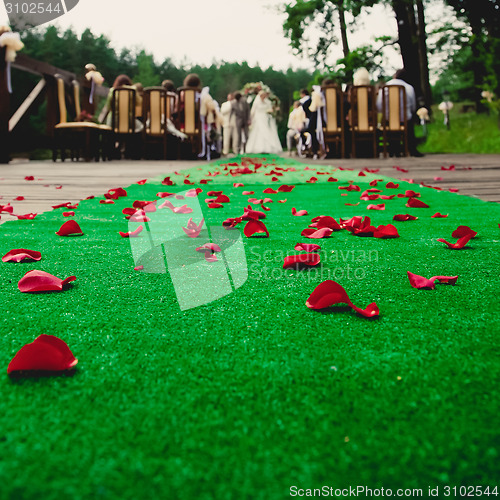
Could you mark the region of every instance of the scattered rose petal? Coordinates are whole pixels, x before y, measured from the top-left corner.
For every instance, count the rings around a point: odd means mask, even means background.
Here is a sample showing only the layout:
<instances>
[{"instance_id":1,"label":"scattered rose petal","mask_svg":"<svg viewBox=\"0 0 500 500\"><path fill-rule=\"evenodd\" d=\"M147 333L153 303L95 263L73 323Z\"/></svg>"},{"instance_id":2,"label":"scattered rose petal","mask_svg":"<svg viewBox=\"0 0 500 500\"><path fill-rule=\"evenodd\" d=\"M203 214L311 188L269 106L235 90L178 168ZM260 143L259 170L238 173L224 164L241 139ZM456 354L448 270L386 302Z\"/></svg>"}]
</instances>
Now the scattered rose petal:
<instances>
[{"instance_id":1,"label":"scattered rose petal","mask_svg":"<svg viewBox=\"0 0 500 500\"><path fill-rule=\"evenodd\" d=\"M395 189L399 188L399 184L397 184L393 182L389 182L386 184L386 188L389 189Z\"/></svg>"},{"instance_id":2,"label":"scattered rose petal","mask_svg":"<svg viewBox=\"0 0 500 500\"><path fill-rule=\"evenodd\" d=\"M304 251L310 253L319 251L321 248L321 246L316 244L302 243L297 243L294 248L295 250L300 251Z\"/></svg>"},{"instance_id":3,"label":"scattered rose petal","mask_svg":"<svg viewBox=\"0 0 500 500\"><path fill-rule=\"evenodd\" d=\"M255 235L260 235L265 234L265 237L269 237L269 233L267 228L263 222L259 220L252 219L248 221L244 228L244 233L246 237L251 237Z\"/></svg>"},{"instance_id":4,"label":"scattered rose petal","mask_svg":"<svg viewBox=\"0 0 500 500\"><path fill-rule=\"evenodd\" d=\"M22 215L17 215L18 220L30 220L34 219L37 215L37 213L30 213Z\"/></svg>"},{"instance_id":5,"label":"scattered rose petal","mask_svg":"<svg viewBox=\"0 0 500 500\"><path fill-rule=\"evenodd\" d=\"M216 244L212 243L207 243L195 249L197 250L195 251L204 253L205 260L208 262L217 262L218 260L216 254L215 256L215 252L220 252L222 251L220 247Z\"/></svg>"},{"instance_id":6,"label":"scattered rose petal","mask_svg":"<svg viewBox=\"0 0 500 500\"><path fill-rule=\"evenodd\" d=\"M0 205L0 213L5 212L11 214L13 213L13 207L12 207L9 202L7 205Z\"/></svg>"},{"instance_id":7,"label":"scattered rose petal","mask_svg":"<svg viewBox=\"0 0 500 500\"><path fill-rule=\"evenodd\" d=\"M411 214L397 214L393 216L393 220L396 221L402 221L417 220L418 218L418 217L410 215Z\"/></svg>"},{"instance_id":8,"label":"scattered rose petal","mask_svg":"<svg viewBox=\"0 0 500 500\"><path fill-rule=\"evenodd\" d=\"M55 336L42 334L31 343L24 346L19 350L9 364L7 370L7 374L14 374L20 372L61 372L69 370L75 367L78 361L74 356L66 343L62 340Z\"/></svg>"},{"instance_id":9,"label":"scattered rose petal","mask_svg":"<svg viewBox=\"0 0 500 500\"><path fill-rule=\"evenodd\" d=\"M69 282L76 280L76 276L71 276L63 280L43 271L34 270L26 273L21 279L18 284L19 290L23 293L33 293L49 291L62 291Z\"/></svg>"},{"instance_id":10,"label":"scattered rose petal","mask_svg":"<svg viewBox=\"0 0 500 500\"><path fill-rule=\"evenodd\" d=\"M286 199L282 200L277 200L278 203L284 203L288 200Z\"/></svg>"},{"instance_id":11,"label":"scattered rose petal","mask_svg":"<svg viewBox=\"0 0 500 500\"><path fill-rule=\"evenodd\" d=\"M263 190L263 193L268 194L277 194L278 192L277 190L270 188L265 188L267 189Z\"/></svg>"},{"instance_id":12,"label":"scattered rose petal","mask_svg":"<svg viewBox=\"0 0 500 500\"><path fill-rule=\"evenodd\" d=\"M315 227L316 229L327 228L334 230L332 231L337 231L341 230L341 226L338 223L333 217L329 216L318 216L313 218L311 222L310 227Z\"/></svg>"},{"instance_id":13,"label":"scattered rose petal","mask_svg":"<svg viewBox=\"0 0 500 500\"><path fill-rule=\"evenodd\" d=\"M283 185L278 188L278 192L291 192L295 187L295 185Z\"/></svg>"},{"instance_id":14,"label":"scattered rose petal","mask_svg":"<svg viewBox=\"0 0 500 500\"><path fill-rule=\"evenodd\" d=\"M469 241L469 240L473 238L473 234L471 233L467 233L467 234L458 239L456 243L450 243L442 238L437 239L437 241L445 243L450 249L462 249Z\"/></svg>"},{"instance_id":15,"label":"scattered rose petal","mask_svg":"<svg viewBox=\"0 0 500 500\"><path fill-rule=\"evenodd\" d=\"M373 236L376 238L388 239L389 238L399 238L399 235L397 229L394 225L390 224L389 224L385 226L383 225L379 225L376 231L374 231Z\"/></svg>"},{"instance_id":16,"label":"scattered rose petal","mask_svg":"<svg viewBox=\"0 0 500 500\"><path fill-rule=\"evenodd\" d=\"M242 194L246 196L252 195L256 192L252 191L243 191Z\"/></svg>"},{"instance_id":17,"label":"scattered rose petal","mask_svg":"<svg viewBox=\"0 0 500 500\"><path fill-rule=\"evenodd\" d=\"M61 214L65 217L72 217L76 214L75 213L74 211L70 211L68 212L64 212Z\"/></svg>"},{"instance_id":18,"label":"scattered rose petal","mask_svg":"<svg viewBox=\"0 0 500 500\"><path fill-rule=\"evenodd\" d=\"M208 204L208 208L214 209L219 208L223 208L223 205L219 203L217 203L213 202L215 203L210 203Z\"/></svg>"},{"instance_id":19,"label":"scattered rose petal","mask_svg":"<svg viewBox=\"0 0 500 500\"><path fill-rule=\"evenodd\" d=\"M143 265L141 265L134 267L134 270L137 271L141 271L145 268L144 267Z\"/></svg>"},{"instance_id":20,"label":"scattered rose petal","mask_svg":"<svg viewBox=\"0 0 500 500\"><path fill-rule=\"evenodd\" d=\"M242 183L233 183L233 187L244 187L244 184Z\"/></svg>"},{"instance_id":21,"label":"scattered rose petal","mask_svg":"<svg viewBox=\"0 0 500 500\"><path fill-rule=\"evenodd\" d=\"M435 176L434 179L434 181L442 181L443 179L443 177Z\"/></svg>"},{"instance_id":22,"label":"scattered rose petal","mask_svg":"<svg viewBox=\"0 0 500 500\"><path fill-rule=\"evenodd\" d=\"M137 181L137 184L140 185L144 185L147 181L147 179L145 179Z\"/></svg>"},{"instance_id":23,"label":"scattered rose petal","mask_svg":"<svg viewBox=\"0 0 500 500\"><path fill-rule=\"evenodd\" d=\"M406 204L407 207L410 208L429 208L429 205L428 205L420 200L419 200L415 198L409 198L408 202Z\"/></svg>"},{"instance_id":24,"label":"scattered rose petal","mask_svg":"<svg viewBox=\"0 0 500 500\"><path fill-rule=\"evenodd\" d=\"M327 180L327 182L338 182L338 179L333 177L329 177Z\"/></svg>"},{"instance_id":25,"label":"scattered rose petal","mask_svg":"<svg viewBox=\"0 0 500 500\"><path fill-rule=\"evenodd\" d=\"M187 224L187 228L182 227L183 231L185 232L187 236L191 238L195 238L198 237L202 229L204 222L204 217L201 221L199 225L198 226L195 222L194 223L192 218L190 218Z\"/></svg>"},{"instance_id":26,"label":"scattered rose petal","mask_svg":"<svg viewBox=\"0 0 500 500\"><path fill-rule=\"evenodd\" d=\"M435 289L435 280L442 284L455 285L458 278L458 276L449 277L445 276L435 276L429 279L423 277L412 273L408 270L408 276L411 286L417 289Z\"/></svg>"},{"instance_id":27,"label":"scattered rose petal","mask_svg":"<svg viewBox=\"0 0 500 500\"><path fill-rule=\"evenodd\" d=\"M185 180L184 178L184 184L187 185L194 185L195 183L190 181L186 178Z\"/></svg>"},{"instance_id":28,"label":"scattered rose petal","mask_svg":"<svg viewBox=\"0 0 500 500\"><path fill-rule=\"evenodd\" d=\"M471 227L461 225L456 228L452 233L452 237L456 238L460 238L468 234L472 234L472 239L473 237L474 239L477 234L478 233L470 228Z\"/></svg>"},{"instance_id":29,"label":"scattered rose petal","mask_svg":"<svg viewBox=\"0 0 500 500\"><path fill-rule=\"evenodd\" d=\"M21 201L25 200L25 197L23 196L19 196L15 198L15 201Z\"/></svg>"},{"instance_id":30,"label":"scattered rose petal","mask_svg":"<svg viewBox=\"0 0 500 500\"><path fill-rule=\"evenodd\" d=\"M448 167L441 166L441 170L446 171L451 171L455 170L455 166L453 165L451 165Z\"/></svg>"},{"instance_id":31,"label":"scattered rose petal","mask_svg":"<svg viewBox=\"0 0 500 500\"><path fill-rule=\"evenodd\" d=\"M61 225L60 229L54 234L56 234L60 236L79 236L84 234L82 230L77 222L73 220L69 220L67 221Z\"/></svg>"},{"instance_id":32,"label":"scattered rose petal","mask_svg":"<svg viewBox=\"0 0 500 500\"><path fill-rule=\"evenodd\" d=\"M430 217L433 218L447 218L448 216L448 214L445 214L445 215L438 212L436 213Z\"/></svg>"},{"instance_id":33,"label":"scattered rose petal","mask_svg":"<svg viewBox=\"0 0 500 500\"><path fill-rule=\"evenodd\" d=\"M330 280L326 280L316 287L306 302L306 306L312 309L317 310L326 308L336 304L343 303L348 305L357 312L362 315L369 318L379 316L379 310L376 303L372 303L364 309L360 309L353 304L344 288L337 282Z\"/></svg>"},{"instance_id":34,"label":"scattered rose petal","mask_svg":"<svg viewBox=\"0 0 500 500\"><path fill-rule=\"evenodd\" d=\"M318 180L318 178L314 176L313 176L308 180L305 181L308 183L316 183Z\"/></svg>"},{"instance_id":35,"label":"scattered rose petal","mask_svg":"<svg viewBox=\"0 0 500 500\"><path fill-rule=\"evenodd\" d=\"M138 237L137 236L143 231L143 227L144 226L140 225L133 231L123 232L119 231L120 236L124 238Z\"/></svg>"},{"instance_id":36,"label":"scattered rose petal","mask_svg":"<svg viewBox=\"0 0 500 500\"><path fill-rule=\"evenodd\" d=\"M293 216L303 216L308 215L308 214L307 210L300 210L298 211L293 207L291 211Z\"/></svg>"},{"instance_id":37,"label":"scattered rose petal","mask_svg":"<svg viewBox=\"0 0 500 500\"><path fill-rule=\"evenodd\" d=\"M367 207L368 210L385 210L385 204L379 204L375 205L373 204L369 204Z\"/></svg>"},{"instance_id":38,"label":"scattered rose petal","mask_svg":"<svg viewBox=\"0 0 500 500\"><path fill-rule=\"evenodd\" d=\"M361 203L359 202L355 203L346 203L343 205L350 206L357 206Z\"/></svg>"},{"instance_id":39,"label":"scattered rose petal","mask_svg":"<svg viewBox=\"0 0 500 500\"><path fill-rule=\"evenodd\" d=\"M2 262L14 262L18 263L24 261L41 261L41 252L25 249L13 249L6 253L2 258Z\"/></svg>"},{"instance_id":40,"label":"scattered rose petal","mask_svg":"<svg viewBox=\"0 0 500 500\"><path fill-rule=\"evenodd\" d=\"M114 204L115 202L113 200L109 199L103 199L98 202L101 204Z\"/></svg>"},{"instance_id":41,"label":"scattered rose petal","mask_svg":"<svg viewBox=\"0 0 500 500\"><path fill-rule=\"evenodd\" d=\"M200 188L195 188L188 190L185 195L187 197L194 197L199 196L197 195L201 193L204 191Z\"/></svg>"},{"instance_id":42,"label":"scattered rose petal","mask_svg":"<svg viewBox=\"0 0 500 500\"><path fill-rule=\"evenodd\" d=\"M305 267L315 266L320 263L320 256L316 253L306 253L304 254L299 254L288 256L284 259L283 269L289 269L293 268L298 269Z\"/></svg>"},{"instance_id":43,"label":"scattered rose petal","mask_svg":"<svg viewBox=\"0 0 500 500\"><path fill-rule=\"evenodd\" d=\"M171 180L169 176L167 177L165 177L161 184L171 186L176 184L172 181Z\"/></svg>"},{"instance_id":44,"label":"scattered rose petal","mask_svg":"<svg viewBox=\"0 0 500 500\"><path fill-rule=\"evenodd\" d=\"M301 233L301 237L302 236L313 239L319 239L328 237L332 234L333 230L332 229L327 227L323 227L319 229L317 229L309 227L309 228L304 229Z\"/></svg>"}]
</instances>

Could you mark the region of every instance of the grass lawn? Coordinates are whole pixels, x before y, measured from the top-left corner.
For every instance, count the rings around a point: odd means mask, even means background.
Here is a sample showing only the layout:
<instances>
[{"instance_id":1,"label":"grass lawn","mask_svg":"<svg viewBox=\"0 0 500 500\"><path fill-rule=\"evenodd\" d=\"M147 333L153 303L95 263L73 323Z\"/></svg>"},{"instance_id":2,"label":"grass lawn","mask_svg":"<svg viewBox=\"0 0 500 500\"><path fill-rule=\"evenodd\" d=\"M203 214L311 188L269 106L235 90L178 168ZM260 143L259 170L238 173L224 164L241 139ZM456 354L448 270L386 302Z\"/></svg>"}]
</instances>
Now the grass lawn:
<instances>
[{"instance_id":1,"label":"grass lawn","mask_svg":"<svg viewBox=\"0 0 500 500\"><path fill-rule=\"evenodd\" d=\"M360 486L396 488L420 488L469 485L498 486L500 443L500 303L499 205L399 181L399 189L385 189L386 177L325 167L307 168L292 161L268 156L258 173L234 177L226 174L221 161L172 176L175 186L160 185L160 178L126 188L128 195L107 206L96 199L81 202L74 217L85 233L82 237L60 237L54 234L65 220L60 209L0 226L0 255L16 247L41 251L43 260L32 263L0 263L2 277L0 358L5 374L0 380L0 499L254 499L271 500L289 497L291 487L307 488ZM137 200L155 200L158 191L180 192L195 187L204 189L199 198L208 227L219 227L226 218L240 216L249 199L241 191L255 191L254 198L272 197L265 221L270 238L243 238L248 280L231 294L202 306L181 311L169 273L135 272L130 240L118 236L129 227L121 211ZM79 362L73 376L11 380L5 370L16 351L42 333L55 335L67 342ZM337 219L369 214L376 225L392 223L394 213L418 215L417 221L395 222L401 238L385 240L357 237L343 230L326 239L310 240L299 235L315 215L331 215ZM337 280L360 308L375 301L381 310L379 319L367 319L340 305L316 312L304 304L315 287L327 278ZM366 210L367 205L381 201L359 202L360 192L339 190L351 180L365 190L372 179L384 179L377 186L387 195L414 189L431 208L406 208L406 198L387 199L385 211ZM77 280L63 293L22 294L16 286L21 277L34 268L62 278L75 274ZM283 256L293 254L296 242L321 244L320 270L282 271ZM457 286L439 285L432 291L411 288L406 271L425 276L458 275ZM466 224L479 233L463 250L450 250L436 238L451 240L451 231ZM211 264L202 261L198 289L207 291L224 285L211 275ZM207 191L221 189L231 200L219 209L206 208ZM291 193L262 194L266 186L297 185ZM273 180L267 175L275 166L296 168ZM291 216L292 207L309 211L308 216ZM177 214L179 223L185 224L191 215ZM195 185L183 185L186 172ZM438 210L449 218L430 218ZM207 172L221 171L220 175L207 177ZM317 183L306 182L314 174Z\"/></svg>"},{"instance_id":2,"label":"grass lawn","mask_svg":"<svg viewBox=\"0 0 500 500\"><path fill-rule=\"evenodd\" d=\"M477 114L474 112L460 113L461 104L457 104L450 112L450 131L444 124L443 113L434 106L434 122L427 125L428 129L427 141L418 148L424 153L459 153L482 154L500 153L500 132L498 115ZM422 135L421 127L416 126L416 135Z\"/></svg>"}]
</instances>

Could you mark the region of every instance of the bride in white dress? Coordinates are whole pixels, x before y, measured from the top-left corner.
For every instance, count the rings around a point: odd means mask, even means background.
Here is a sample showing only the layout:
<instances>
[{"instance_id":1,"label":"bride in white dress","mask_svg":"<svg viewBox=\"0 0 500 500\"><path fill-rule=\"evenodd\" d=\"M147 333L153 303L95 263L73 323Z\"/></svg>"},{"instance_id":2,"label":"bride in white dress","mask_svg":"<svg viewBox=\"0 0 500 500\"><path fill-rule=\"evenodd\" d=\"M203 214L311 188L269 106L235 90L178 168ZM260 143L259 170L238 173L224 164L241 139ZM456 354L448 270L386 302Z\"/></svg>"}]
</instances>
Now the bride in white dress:
<instances>
[{"instance_id":1,"label":"bride in white dress","mask_svg":"<svg viewBox=\"0 0 500 500\"><path fill-rule=\"evenodd\" d=\"M261 90L253 103L251 110L251 126L248 139L245 150L246 153L254 153L259 154L264 153L275 154L283 151L278 135L276 121L272 115L273 109L272 103L268 98L268 93Z\"/></svg>"}]
</instances>

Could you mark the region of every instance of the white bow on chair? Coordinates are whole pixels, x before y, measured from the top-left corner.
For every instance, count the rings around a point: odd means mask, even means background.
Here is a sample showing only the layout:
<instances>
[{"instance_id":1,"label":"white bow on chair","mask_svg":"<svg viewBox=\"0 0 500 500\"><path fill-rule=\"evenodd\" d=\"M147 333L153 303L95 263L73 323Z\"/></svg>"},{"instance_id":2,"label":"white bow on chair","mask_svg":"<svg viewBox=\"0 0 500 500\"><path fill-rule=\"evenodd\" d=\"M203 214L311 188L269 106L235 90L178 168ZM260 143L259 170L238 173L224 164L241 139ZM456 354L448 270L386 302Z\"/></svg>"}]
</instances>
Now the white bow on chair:
<instances>
[{"instance_id":1,"label":"white bow on chair","mask_svg":"<svg viewBox=\"0 0 500 500\"><path fill-rule=\"evenodd\" d=\"M11 32L10 28L6 27L0 27L1 31L5 31L0 36L0 47L6 47L5 60L7 64L7 85L9 93L12 93L11 72L11 63L15 61L17 53L20 50L24 47L24 43L20 39L19 33L15 33Z\"/></svg>"}]
</instances>

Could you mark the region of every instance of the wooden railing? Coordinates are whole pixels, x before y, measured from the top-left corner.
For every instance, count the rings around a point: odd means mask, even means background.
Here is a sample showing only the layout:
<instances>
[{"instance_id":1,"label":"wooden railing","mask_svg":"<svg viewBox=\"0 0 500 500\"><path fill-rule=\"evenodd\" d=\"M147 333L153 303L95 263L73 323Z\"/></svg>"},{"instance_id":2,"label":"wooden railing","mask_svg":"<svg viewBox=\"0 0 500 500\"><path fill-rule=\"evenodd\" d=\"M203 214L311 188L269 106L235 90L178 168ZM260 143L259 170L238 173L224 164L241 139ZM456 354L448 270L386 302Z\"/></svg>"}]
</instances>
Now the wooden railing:
<instances>
[{"instance_id":1,"label":"wooden railing","mask_svg":"<svg viewBox=\"0 0 500 500\"><path fill-rule=\"evenodd\" d=\"M42 77L18 109L11 116L11 100L7 85L7 72L5 60L5 48L1 48L0 53L0 163L8 163L10 154L9 149L9 134L43 91L47 100L47 109L46 130L49 137L53 136L54 127L59 121L57 98L57 88L55 75L61 76L70 89L73 81L78 81L82 89L81 108L94 116L97 98L107 96L109 88L100 86L96 87L94 94L95 98L92 105L89 101L91 89L91 83L85 78L68 71L34 59L21 53L17 55L16 61L12 64L12 68L38 75ZM71 95L71 91L66 94Z\"/></svg>"}]
</instances>

